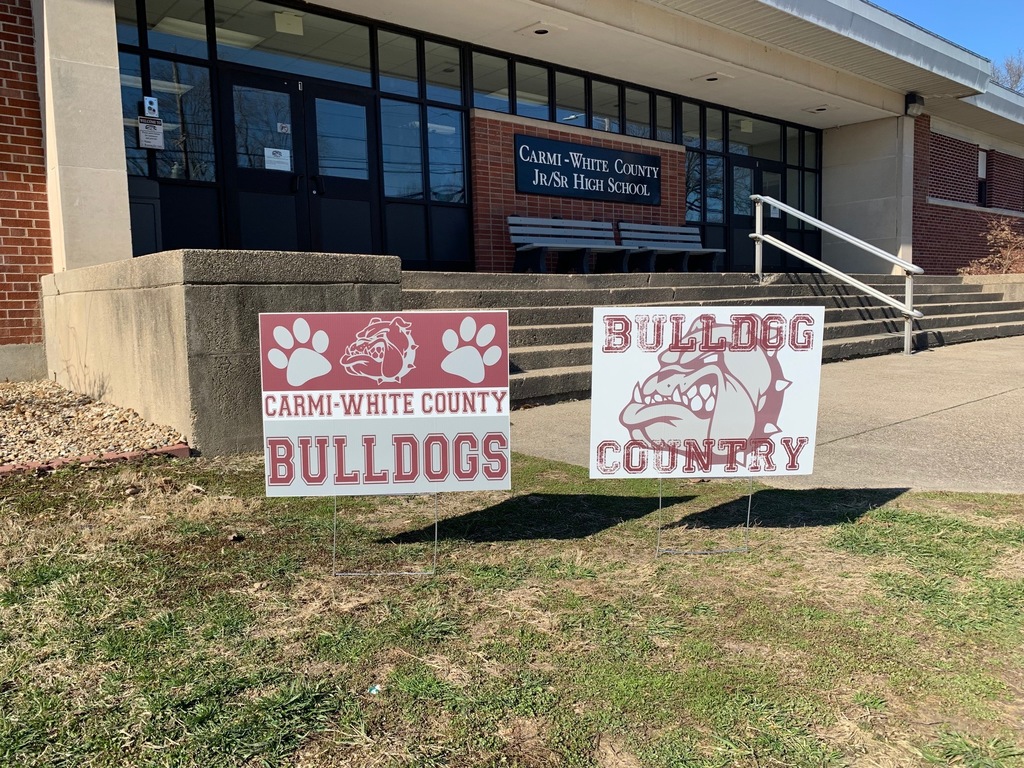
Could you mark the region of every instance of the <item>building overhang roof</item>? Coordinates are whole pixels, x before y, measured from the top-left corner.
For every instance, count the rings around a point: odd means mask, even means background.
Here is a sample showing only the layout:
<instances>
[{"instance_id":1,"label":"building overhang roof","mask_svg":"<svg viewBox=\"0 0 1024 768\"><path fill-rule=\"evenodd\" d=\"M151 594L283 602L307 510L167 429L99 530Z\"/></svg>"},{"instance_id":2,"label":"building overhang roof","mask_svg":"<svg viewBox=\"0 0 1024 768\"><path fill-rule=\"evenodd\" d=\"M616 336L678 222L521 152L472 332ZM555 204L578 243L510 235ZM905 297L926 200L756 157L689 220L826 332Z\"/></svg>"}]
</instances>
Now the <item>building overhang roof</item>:
<instances>
[{"instance_id":1,"label":"building overhang roof","mask_svg":"<svg viewBox=\"0 0 1024 768\"><path fill-rule=\"evenodd\" d=\"M1024 145L1024 97L991 83L991 61L864 0L531 0L388 0L319 0L323 5L528 57L817 128L841 126L903 114L905 93L915 92L925 97L925 110ZM540 26L551 32L540 37L530 33Z\"/></svg>"}]
</instances>

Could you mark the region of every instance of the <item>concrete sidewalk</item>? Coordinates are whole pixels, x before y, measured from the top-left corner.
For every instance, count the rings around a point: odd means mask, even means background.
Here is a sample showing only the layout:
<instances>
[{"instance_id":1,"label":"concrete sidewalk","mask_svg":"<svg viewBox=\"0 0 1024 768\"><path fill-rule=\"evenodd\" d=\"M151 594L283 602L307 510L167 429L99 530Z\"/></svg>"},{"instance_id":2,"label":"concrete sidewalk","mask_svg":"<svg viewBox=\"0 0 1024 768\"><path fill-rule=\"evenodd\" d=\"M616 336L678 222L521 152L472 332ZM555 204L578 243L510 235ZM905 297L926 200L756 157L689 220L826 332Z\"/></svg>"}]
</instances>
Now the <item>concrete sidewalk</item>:
<instances>
[{"instance_id":1,"label":"concrete sidewalk","mask_svg":"<svg viewBox=\"0 0 1024 768\"><path fill-rule=\"evenodd\" d=\"M812 475L763 479L769 484L787 488L899 488L977 492L1024 493L1024 337L1012 337L937 348L911 356L889 355L823 365L814 471ZM512 412L512 450L519 452L588 467L590 400L529 408Z\"/></svg>"}]
</instances>

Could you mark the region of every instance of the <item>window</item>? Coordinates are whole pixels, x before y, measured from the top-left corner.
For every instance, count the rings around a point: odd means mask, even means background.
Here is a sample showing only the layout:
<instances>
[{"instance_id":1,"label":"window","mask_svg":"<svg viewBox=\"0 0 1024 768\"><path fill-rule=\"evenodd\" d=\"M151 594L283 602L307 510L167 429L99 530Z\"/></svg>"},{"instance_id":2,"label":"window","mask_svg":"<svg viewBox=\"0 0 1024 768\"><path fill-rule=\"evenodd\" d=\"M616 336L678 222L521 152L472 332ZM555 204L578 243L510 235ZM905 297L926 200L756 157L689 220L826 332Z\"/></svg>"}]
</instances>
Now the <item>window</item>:
<instances>
[{"instance_id":1,"label":"window","mask_svg":"<svg viewBox=\"0 0 1024 768\"><path fill-rule=\"evenodd\" d=\"M122 110L122 117L127 166L127 174L145 176L149 174L147 150L139 148L138 117L142 109L143 96L141 62L140 56L120 52L119 58Z\"/></svg>"},{"instance_id":2,"label":"window","mask_svg":"<svg viewBox=\"0 0 1024 768\"><path fill-rule=\"evenodd\" d=\"M146 19L148 31L148 45L150 49L200 58L208 58L207 31L204 0L183 0L170 4L156 0L146 0Z\"/></svg>"},{"instance_id":3,"label":"window","mask_svg":"<svg viewBox=\"0 0 1024 768\"><path fill-rule=\"evenodd\" d=\"M518 62L515 69L516 81L516 113L523 116L546 120L550 119L548 76L547 68Z\"/></svg>"},{"instance_id":4,"label":"window","mask_svg":"<svg viewBox=\"0 0 1024 768\"><path fill-rule=\"evenodd\" d=\"M683 144L688 147L698 148L702 146L701 133L700 106L691 102L683 101L681 111Z\"/></svg>"},{"instance_id":5,"label":"window","mask_svg":"<svg viewBox=\"0 0 1024 768\"><path fill-rule=\"evenodd\" d=\"M384 193L386 197L423 199L423 183L420 120L420 108L417 104L384 99L381 103L381 125L384 180Z\"/></svg>"},{"instance_id":6,"label":"window","mask_svg":"<svg viewBox=\"0 0 1024 768\"><path fill-rule=\"evenodd\" d=\"M979 149L978 156L978 205L984 207L988 207L987 184L987 162L988 154L986 150Z\"/></svg>"},{"instance_id":7,"label":"window","mask_svg":"<svg viewBox=\"0 0 1024 768\"><path fill-rule=\"evenodd\" d=\"M580 76L556 71L555 76L556 120L560 124L584 126L587 124L586 117L586 88L584 78Z\"/></svg>"},{"instance_id":8,"label":"window","mask_svg":"<svg viewBox=\"0 0 1024 768\"><path fill-rule=\"evenodd\" d=\"M782 161L782 146L781 142L782 128L780 124L739 114L729 113L729 153L769 160Z\"/></svg>"},{"instance_id":9,"label":"window","mask_svg":"<svg viewBox=\"0 0 1024 768\"><path fill-rule=\"evenodd\" d=\"M382 91L409 96L418 96L418 80L417 43L415 39L407 36L384 31L379 31L378 36L378 63L380 87Z\"/></svg>"},{"instance_id":10,"label":"window","mask_svg":"<svg viewBox=\"0 0 1024 768\"><path fill-rule=\"evenodd\" d=\"M594 80L591 85L591 97L592 110L591 127L596 130L616 133L620 132L620 98L619 87L615 84Z\"/></svg>"},{"instance_id":11,"label":"window","mask_svg":"<svg viewBox=\"0 0 1024 768\"><path fill-rule=\"evenodd\" d=\"M508 63L506 59L482 53L473 53L473 71L474 105L479 108L506 113L510 111L509 100L509 84Z\"/></svg>"},{"instance_id":12,"label":"window","mask_svg":"<svg viewBox=\"0 0 1024 768\"><path fill-rule=\"evenodd\" d=\"M651 98L649 93L626 87L624 91L624 96L626 119L626 135L643 138L651 138Z\"/></svg>"},{"instance_id":13,"label":"window","mask_svg":"<svg viewBox=\"0 0 1024 768\"><path fill-rule=\"evenodd\" d=\"M427 127L430 191L431 201L465 203L466 198L462 128L462 113L444 108L428 107L427 112L428 116Z\"/></svg>"},{"instance_id":14,"label":"window","mask_svg":"<svg viewBox=\"0 0 1024 768\"><path fill-rule=\"evenodd\" d=\"M150 82L152 94L157 97L160 115L164 122L164 150L156 152L157 177L206 181L215 181L215 156L209 70L205 67L154 58L150 60Z\"/></svg>"},{"instance_id":15,"label":"window","mask_svg":"<svg viewBox=\"0 0 1024 768\"><path fill-rule=\"evenodd\" d=\"M455 47L427 40L424 44L426 93L428 99L456 104L462 104L461 65L460 51Z\"/></svg>"},{"instance_id":16,"label":"window","mask_svg":"<svg viewBox=\"0 0 1024 768\"><path fill-rule=\"evenodd\" d=\"M369 30L366 26L308 13L300 13L292 9L256 0L242 4L229 0L215 0L215 10L218 18L217 37L217 55L220 59L254 66L363 86L371 86L370 47Z\"/></svg>"},{"instance_id":17,"label":"window","mask_svg":"<svg viewBox=\"0 0 1024 768\"><path fill-rule=\"evenodd\" d=\"M665 142L674 142L674 133L672 99L666 96L659 95L655 97L656 111L656 136L657 140Z\"/></svg>"}]
</instances>

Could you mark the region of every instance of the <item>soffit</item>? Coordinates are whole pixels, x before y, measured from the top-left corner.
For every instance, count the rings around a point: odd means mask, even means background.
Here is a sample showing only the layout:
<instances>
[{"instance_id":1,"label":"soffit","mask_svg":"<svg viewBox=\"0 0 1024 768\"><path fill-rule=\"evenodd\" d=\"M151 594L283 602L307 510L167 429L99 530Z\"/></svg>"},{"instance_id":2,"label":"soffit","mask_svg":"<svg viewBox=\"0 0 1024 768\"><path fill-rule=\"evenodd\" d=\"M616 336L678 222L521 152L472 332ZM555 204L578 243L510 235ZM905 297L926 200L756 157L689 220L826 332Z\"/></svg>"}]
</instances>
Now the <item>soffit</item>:
<instances>
[{"instance_id":1,"label":"soffit","mask_svg":"<svg viewBox=\"0 0 1024 768\"><path fill-rule=\"evenodd\" d=\"M787 0L830 10L833 16L810 21L793 13L807 13L801 8L785 10L769 5L777 0L476 0L322 0L324 6L540 60L818 128L828 128L903 114L903 94L913 90L928 96L978 94L969 83L982 59L876 8L867 20L829 0ZM530 30L539 23L549 26L550 34L536 37ZM847 0L859 12L875 8L858 0ZM715 83L704 82L703 74L722 73Z\"/></svg>"}]
</instances>

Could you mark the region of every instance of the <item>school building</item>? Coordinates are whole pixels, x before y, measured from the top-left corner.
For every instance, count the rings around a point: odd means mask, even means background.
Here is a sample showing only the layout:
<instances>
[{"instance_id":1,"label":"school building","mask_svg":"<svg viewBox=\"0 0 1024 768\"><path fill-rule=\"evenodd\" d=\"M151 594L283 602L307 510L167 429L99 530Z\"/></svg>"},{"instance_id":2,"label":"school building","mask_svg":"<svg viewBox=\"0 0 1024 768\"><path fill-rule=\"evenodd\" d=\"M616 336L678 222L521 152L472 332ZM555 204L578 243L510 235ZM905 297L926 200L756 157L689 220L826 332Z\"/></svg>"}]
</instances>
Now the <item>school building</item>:
<instances>
[{"instance_id":1,"label":"school building","mask_svg":"<svg viewBox=\"0 0 1024 768\"><path fill-rule=\"evenodd\" d=\"M304 2L245 0L2 0L0 21L0 379L51 376L75 386L114 392L110 371L73 365L87 334L93 346L148 338L148 323L177 322L177 304L166 317L139 321L127 306L90 310L89 296L156 295L167 284L238 286L258 280L272 254L285 254L279 285L316 283L323 253L355 254L347 263L355 283L399 291L393 278L380 279L378 254L397 255L399 271L507 273L518 265L507 221L510 215L697 227L704 247L724 249L721 258L691 259L692 271L752 272L754 261L752 193L776 198L934 274L949 274L989 251L983 234L992 216L1008 216L1024 232L1024 97L991 81L991 61L864 0L337 0ZM850 273L890 270L843 242L777 210L763 224L774 236ZM139 256L194 251L222 254L189 283L187 258L161 277L172 261ZM806 269L791 256L766 247L764 268L775 272ZM158 354L142 350L135 362L158 367L173 339ZM359 307L385 307L389 300L363 297ZM77 294L74 312L60 303L69 290Z\"/></svg>"}]
</instances>

